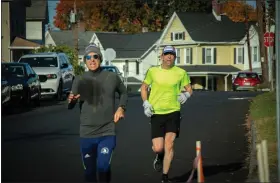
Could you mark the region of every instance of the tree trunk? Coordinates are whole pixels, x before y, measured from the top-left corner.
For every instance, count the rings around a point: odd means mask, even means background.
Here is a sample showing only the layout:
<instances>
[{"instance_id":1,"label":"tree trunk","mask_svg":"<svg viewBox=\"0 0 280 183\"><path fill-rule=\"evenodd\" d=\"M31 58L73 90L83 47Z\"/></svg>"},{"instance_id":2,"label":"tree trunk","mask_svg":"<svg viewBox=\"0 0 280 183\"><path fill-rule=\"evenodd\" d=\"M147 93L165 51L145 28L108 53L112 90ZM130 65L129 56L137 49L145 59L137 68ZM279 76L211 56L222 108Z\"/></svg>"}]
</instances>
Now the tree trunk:
<instances>
[{"instance_id":1,"label":"tree trunk","mask_svg":"<svg viewBox=\"0 0 280 183\"><path fill-rule=\"evenodd\" d=\"M260 51L261 64L262 72L263 84L267 87L269 87L268 68L268 64L267 55L265 50L264 41L264 27L265 29L264 20L264 1L262 0L256 0L257 9L258 25L259 23L258 28L259 41Z\"/></svg>"}]
</instances>

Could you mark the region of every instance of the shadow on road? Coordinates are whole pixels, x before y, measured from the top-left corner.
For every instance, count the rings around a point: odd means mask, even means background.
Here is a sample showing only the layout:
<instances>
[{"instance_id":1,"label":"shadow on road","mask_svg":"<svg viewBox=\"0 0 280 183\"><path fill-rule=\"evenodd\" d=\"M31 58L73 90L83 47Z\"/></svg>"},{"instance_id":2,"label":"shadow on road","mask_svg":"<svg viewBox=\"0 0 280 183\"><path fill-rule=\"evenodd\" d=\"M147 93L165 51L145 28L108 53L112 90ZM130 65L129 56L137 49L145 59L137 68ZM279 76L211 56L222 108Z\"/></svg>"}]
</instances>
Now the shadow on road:
<instances>
[{"instance_id":1,"label":"shadow on road","mask_svg":"<svg viewBox=\"0 0 280 183\"><path fill-rule=\"evenodd\" d=\"M24 106L19 104L15 104L7 106L1 108L2 116L3 117L13 115L24 113L32 111L41 107L45 107L57 105L64 105L64 103L62 102L56 101L54 100L42 99L40 103L40 106L36 106L32 104L30 107Z\"/></svg>"},{"instance_id":2,"label":"shadow on road","mask_svg":"<svg viewBox=\"0 0 280 183\"><path fill-rule=\"evenodd\" d=\"M239 170L242 169L244 164L242 163L232 163L230 164L222 165L204 166L203 169L204 176L207 177L215 175L220 173L229 172L234 172ZM173 177L172 180L176 182L186 182L188 180L192 170L190 170L190 171L180 176ZM193 178L193 180L196 180L197 178L197 172L195 171Z\"/></svg>"},{"instance_id":3,"label":"shadow on road","mask_svg":"<svg viewBox=\"0 0 280 183\"><path fill-rule=\"evenodd\" d=\"M2 138L3 142L8 142L22 140L26 140L37 139L35 140L44 139L53 139L51 140L57 139L55 140L62 138L66 136L79 136L79 133L69 133L69 130L67 129L60 129L55 131L49 132L45 132L27 133L19 133L17 137L3 139Z\"/></svg>"}]
</instances>

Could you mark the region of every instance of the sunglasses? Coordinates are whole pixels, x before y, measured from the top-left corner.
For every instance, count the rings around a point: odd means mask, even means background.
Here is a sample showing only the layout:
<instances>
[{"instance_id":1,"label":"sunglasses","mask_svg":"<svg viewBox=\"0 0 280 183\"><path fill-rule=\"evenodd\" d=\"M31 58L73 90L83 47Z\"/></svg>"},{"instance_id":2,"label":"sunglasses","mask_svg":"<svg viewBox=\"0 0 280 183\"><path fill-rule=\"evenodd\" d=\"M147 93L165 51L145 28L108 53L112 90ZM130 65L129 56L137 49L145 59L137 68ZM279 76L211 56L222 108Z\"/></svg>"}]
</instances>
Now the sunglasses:
<instances>
[{"instance_id":1,"label":"sunglasses","mask_svg":"<svg viewBox=\"0 0 280 183\"><path fill-rule=\"evenodd\" d=\"M85 56L86 60L90 60L91 58L95 59L99 59L99 55L95 55L97 54L90 56L92 55L89 55Z\"/></svg>"},{"instance_id":2,"label":"sunglasses","mask_svg":"<svg viewBox=\"0 0 280 183\"><path fill-rule=\"evenodd\" d=\"M167 53L163 53L163 55L174 55L175 56L177 54L170 52L165 52Z\"/></svg>"}]
</instances>

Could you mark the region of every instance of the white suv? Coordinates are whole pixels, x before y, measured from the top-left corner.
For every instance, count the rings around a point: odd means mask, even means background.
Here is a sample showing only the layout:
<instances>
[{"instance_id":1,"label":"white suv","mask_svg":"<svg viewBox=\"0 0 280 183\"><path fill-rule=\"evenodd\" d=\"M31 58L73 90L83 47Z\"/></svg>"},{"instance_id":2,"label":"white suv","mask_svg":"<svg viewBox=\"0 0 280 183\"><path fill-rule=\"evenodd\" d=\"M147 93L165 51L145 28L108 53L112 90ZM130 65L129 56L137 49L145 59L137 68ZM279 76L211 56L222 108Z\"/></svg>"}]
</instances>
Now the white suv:
<instances>
[{"instance_id":1,"label":"white suv","mask_svg":"<svg viewBox=\"0 0 280 183\"><path fill-rule=\"evenodd\" d=\"M42 89L41 92L42 97L47 96L53 96L60 101L64 99L63 94L70 92L72 85L73 80L75 76L73 67L65 53L56 53L50 52L52 53L44 53L28 54L21 57L18 62L28 63L33 69L39 77Z\"/></svg>"}]
</instances>

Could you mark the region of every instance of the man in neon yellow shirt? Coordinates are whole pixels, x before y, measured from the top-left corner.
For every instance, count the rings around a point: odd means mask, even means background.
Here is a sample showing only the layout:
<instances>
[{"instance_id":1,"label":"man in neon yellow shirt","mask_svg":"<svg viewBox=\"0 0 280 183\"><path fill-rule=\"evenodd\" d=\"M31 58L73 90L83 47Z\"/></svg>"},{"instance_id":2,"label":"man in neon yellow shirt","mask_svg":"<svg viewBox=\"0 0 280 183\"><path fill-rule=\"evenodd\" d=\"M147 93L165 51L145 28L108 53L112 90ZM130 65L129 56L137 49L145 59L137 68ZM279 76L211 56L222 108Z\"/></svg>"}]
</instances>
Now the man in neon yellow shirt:
<instances>
[{"instance_id":1,"label":"man in neon yellow shirt","mask_svg":"<svg viewBox=\"0 0 280 183\"><path fill-rule=\"evenodd\" d=\"M166 46L163 50L161 57L162 63L160 66L152 67L147 71L146 76L141 87L141 95L143 102L144 112L146 116L151 118L151 132L153 147L153 151L157 154L153 164L156 171L163 171L162 178L162 183L171 182L168 179L168 173L173 157L173 146L175 139L179 137L181 116L180 113L181 105L185 103L188 98L192 95L192 91L190 79L186 71L174 65L176 54L175 48L172 46ZM151 85L151 91L148 99L148 89ZM184 87L185 92L181 92Z\"/></svg>"}]
</instances>

